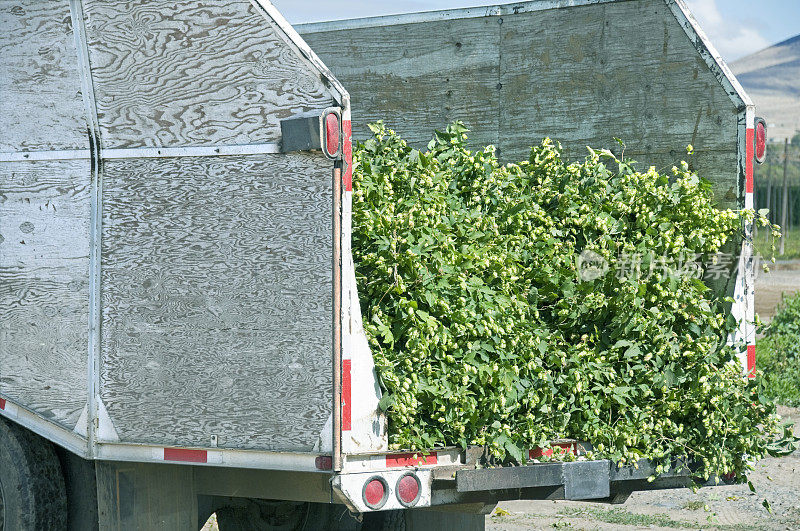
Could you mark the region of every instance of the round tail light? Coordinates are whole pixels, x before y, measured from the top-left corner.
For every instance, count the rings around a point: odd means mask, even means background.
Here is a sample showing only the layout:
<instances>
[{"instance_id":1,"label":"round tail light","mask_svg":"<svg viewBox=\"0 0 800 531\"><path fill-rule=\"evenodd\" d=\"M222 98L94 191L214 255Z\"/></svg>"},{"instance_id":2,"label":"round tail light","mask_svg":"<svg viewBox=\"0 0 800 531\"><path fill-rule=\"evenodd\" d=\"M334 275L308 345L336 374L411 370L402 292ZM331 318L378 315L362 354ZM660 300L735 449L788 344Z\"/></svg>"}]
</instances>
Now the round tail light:
<instances>
[{"instance_id":1,"label":"round tail light","mask_svg":"<svg viewBox=\"0 0 800 531\"><path fill-rule=\"evenodd\" d=\"M406 473L398 479L396 487L396 494L399 501L403 506L408 507L414 506L419 500L421 493L421 486L419 478L412 473Z\"/></svg>"},{"instance_id":2,"label":"round tail light","mask_svg":"<svg viewBox=\"0 0 800 531\"><path fill-rule=\"evenodd\" d=\"M375 510L380 509L386 502L388 498L388 486L383 478L376 476L374 476L367 481L363 488L362 497L365 504L368 508Z\"/></svg>"}]
</instances>

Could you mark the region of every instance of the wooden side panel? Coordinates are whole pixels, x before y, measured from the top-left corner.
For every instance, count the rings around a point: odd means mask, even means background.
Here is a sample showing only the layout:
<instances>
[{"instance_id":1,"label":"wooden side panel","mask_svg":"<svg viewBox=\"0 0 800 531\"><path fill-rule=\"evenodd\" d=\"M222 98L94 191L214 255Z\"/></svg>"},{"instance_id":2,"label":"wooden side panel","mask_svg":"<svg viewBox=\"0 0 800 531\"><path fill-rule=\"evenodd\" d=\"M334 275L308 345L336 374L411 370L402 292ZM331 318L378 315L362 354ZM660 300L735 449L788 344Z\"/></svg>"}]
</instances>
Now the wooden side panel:
<instances>
[{"instance_id":1,"label":"wooden side panel","mask_svg":"<svg viewBox=\"0 0 800 531\"><path fill-rule=\"evenodd\" d=\"M281 37L278 28L246 0L224 2L139 0L122 3L99 0L86 0L87 34L103 148L153 146L165 147L193 145L249 144L279 141L280 120L304 112L332 105L332 96L317 74L303 63Z\"/></svg>"},{"instance_id":2,"label":"wooden side panel","mask_svg":"<svg viewBox=\"0 0 800 531\"><path fill-rule=\"evenodd\" d=\"M548 136L562 143L568 160L582 159L587 153L586 146L610 148L620 153L615 137L626 142L625 156L641 161L642 166L670 167L686 158L685 147L692 143L696 153L689 161L703 176L714 182L718 199L726 206L736 206L737 166L737 110L663 0L638 0L478 17L306 33L304 37L352 94L354 136L362 140L370 135L366 123L382 119L416 145L423 146L434 130L457 118L472 128L470 145L497 144L504 161L526 160L530 147Z\"/></svg>"},{"instance_id":3,"label":"wooden side panel","mask_svg":"<svg viewBox=\"0 0 800 531\"><path fill-rule=\"evenodd\" d=\"M505 157L511 160L526 158L531 144L537 143L545 136L561 141L569 159L582 158L587 154L586 146L616 148L615 136L626 143L625 155L656 166L686 159L685 147L691 143L695 148L694 162L703 176L717 183L719 191L737 184L737 109L662 0L644 0L524 13L506 17L502 26L502 45L500 60L502 83L500 141Z\"/></svg>"},{"instance_id":4,"label":"wooden side panel","mask_svg":"<svg viewBox=\"0 0 800 531\"><path fill-rule=\"evenodd\" d=\"M103 291L101 397L122 441L165 445L210 446L215 435L221 448L308 451L313 447L331 411L332 299L332 163L319 154L310 154L164 159L115 160L104 163L102 278Z\"/></svg>"},{"instance_id":5,"label":"wooden side panel","mask_svg":"<svg viewBox=\"0 0 800 531\"><path fill-rule=\"evenodd\" d=\"M68 0L0 0L0 112L2 131L0 138L0 152L48 150L83 149L88 147L79 73Z\"/></svg>"},{"instance_id":6,"label":"wooden side panel","mask_svg":"<svg viewBox=\"0 0 800 531\"><path fill-rule=\"evenodd\" d=\"M498 86L499 24L497 18L480 18L306 34L302 36L350 92L353 112L353 133L355 138L364 139L371 135L366 125L380 119L415 145L424 145L430 140L435 129L441 129L453 120L461 119L474 131L470 141L475 145L497 144L498 126Z\"/></svg>"},{"instance_id":7,"label":"wooden side panel","mask_svg":"<svg viewBox=\"0 0 800 531\"><path fill-rule=\"evenodd\" d=\"M73 429L87 400L87 361L88 355L90 175L88 160L0 163L0 393L69 429Z\"/></svg>"}]
</instances>

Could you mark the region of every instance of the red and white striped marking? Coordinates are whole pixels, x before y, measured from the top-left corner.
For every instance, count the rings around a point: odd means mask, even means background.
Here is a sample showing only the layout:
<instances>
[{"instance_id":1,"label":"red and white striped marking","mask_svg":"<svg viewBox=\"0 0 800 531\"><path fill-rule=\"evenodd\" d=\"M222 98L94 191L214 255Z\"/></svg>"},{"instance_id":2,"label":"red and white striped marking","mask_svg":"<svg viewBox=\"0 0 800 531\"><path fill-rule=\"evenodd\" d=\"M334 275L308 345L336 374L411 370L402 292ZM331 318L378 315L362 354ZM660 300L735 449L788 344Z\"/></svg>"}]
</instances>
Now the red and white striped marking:
<instances>
[{"instance_id":1,"label":"red and white striped marking","mask_svg":"<svg viewBox=\"0 0 800 531\"><path fill-rule=\"evenodd\" d=\"M14 418L18 416L19 410L18 406L12 402L4 398L0 398L0 410L3 410L8 417Z\"/></svg>"},{"instance_id":2,"label":"red and white striped marking","mask_svg":"<svg viewBox=\"0 0 800 531\"><path fill-rule=\"evenodd\" d=\"M427 452L407 452L383 454L369 454L359 455L353 454L347 455L345 467L346 472L372 471L377 472L393 469L406 468L420 469L463 464L460 448L449 449Z\"/></svg>"},{"instance_id":3,"label":"red and white striped marking","mask_svg":"<svg viewBox=\"0 0 800 531\"><path fill-rule=\"evenodd\" d=\"M344 109L343 118L343 155L345 166L345 171L342 177L343 179L343 185L346 192L352 192L352 177L353 173L352 168L352 127L350 109Z\"/></svg>"},{"instance_id":4,"label":"red and white striped marking","mask_svg":"<svg viewBox=\"0 0 800 531\"><path fill-rule=\"evenodd\" d=\"M755 328L754 322L755 318L754 307L754 277L752 256L754 251L752 241L745 242L747 249L747 259L745 286L746 307L745 316L745 336L747 344L745 372L748 378L752 379L756 377ZM755 155L754 151L755 131L755 119L753 110L747 110L746 115L746 131L745 140L746 144L745 153L746 158L745 171L745 209L754 209L754 165ZM752 224L747 229L749 239L753 237Z\"/></svg>"},{"instance_id":5,"label":"red and white striped marking","mask_svg":"<svg viewBox=\"0 0 800 531\"><path fill-rule=\"evenodd\" d=\"M756 377L756 354L755 345L747 345L747 377L752 379Z\"/></svg>"},{"instance_id":6,"label":"red and white striped marking","mask_svg":"<svg viewBox=\"0 0 800 531\"><path fill-rule=\"evenodd\" d=\"M350 431L352 428L352 359L342 359L342 395L341 399L342 405L342 431Z\"/></svg>"},{"instance_id":7,"label":"red and white striped marking","mask_svg":"<svg viewBox=\"0 0 800 531\"><path fill-rule=\"evenodd\" d=\"M386 465L388 468L403 467L414 467L438 464L438 452L432 452L426 455L420 452L421 453L408 453L389 455L386 456Z\"/></svg>"}]
</instances>

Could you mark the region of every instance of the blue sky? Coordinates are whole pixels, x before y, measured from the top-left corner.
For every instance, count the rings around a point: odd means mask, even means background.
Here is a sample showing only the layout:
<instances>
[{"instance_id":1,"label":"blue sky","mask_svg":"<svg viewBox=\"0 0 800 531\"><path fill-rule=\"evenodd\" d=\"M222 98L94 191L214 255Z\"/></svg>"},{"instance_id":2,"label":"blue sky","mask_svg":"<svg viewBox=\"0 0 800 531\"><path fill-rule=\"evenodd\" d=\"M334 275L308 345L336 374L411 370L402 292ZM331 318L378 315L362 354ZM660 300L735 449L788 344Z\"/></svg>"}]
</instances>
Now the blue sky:
<instances>
[{"instance_id":1,"label":"blue sky","mask_svg":"<svg viewBox=\"0 0 800 531\"><path fill-rule=\"evenodd\" d=\"M686 0L715 46L727 61L732 61L800 33L800 0ZM333 0L271 0L290 22L297 23L371 16L463 7L490 5L503 2L493 2L489 0Z\"/></svg>"}]
</instances>

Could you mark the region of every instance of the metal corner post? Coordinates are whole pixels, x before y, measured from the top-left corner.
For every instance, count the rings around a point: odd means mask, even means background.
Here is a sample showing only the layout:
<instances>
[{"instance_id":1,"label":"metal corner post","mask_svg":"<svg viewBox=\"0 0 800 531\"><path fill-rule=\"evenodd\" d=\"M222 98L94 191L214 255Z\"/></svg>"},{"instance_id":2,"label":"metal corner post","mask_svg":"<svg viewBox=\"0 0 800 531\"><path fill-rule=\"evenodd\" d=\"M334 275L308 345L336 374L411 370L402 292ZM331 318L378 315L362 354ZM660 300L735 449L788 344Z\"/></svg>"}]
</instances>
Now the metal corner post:
<instances>
[{"instance_id":1,"label":"metal corner post","mask_svg":"<svg viewBox=\"0 0 800 531\"><path fill-rule=\"evenodd\" d=\"M100 290L102 201L102 165L99 123L92 78L83 6L81 0L70 0L70 9L81 80L81 86L86 118L89 147L91 179L91 216L89 230L90 260L89 283L89 324L87 370L88 402L87 407L87 421L88 455L93 458L96 454L98 411L97 397L99 392L100 337L101 315Z\"/></svg>"}]
</instances>

